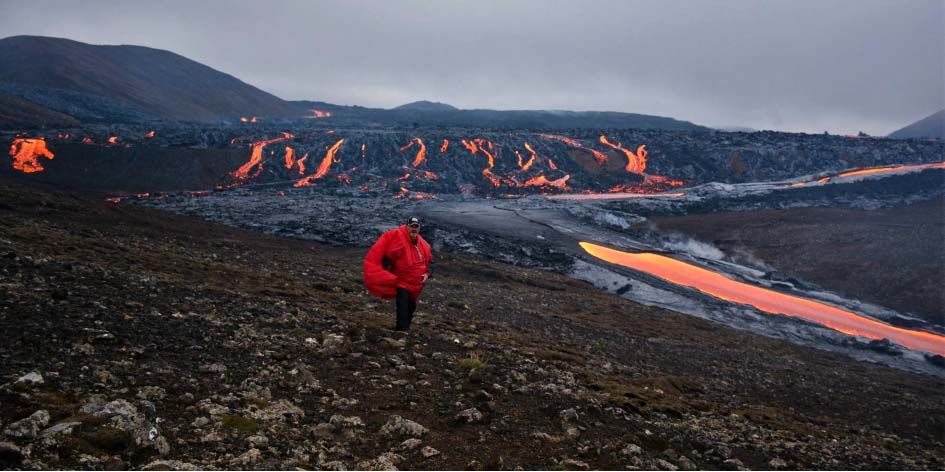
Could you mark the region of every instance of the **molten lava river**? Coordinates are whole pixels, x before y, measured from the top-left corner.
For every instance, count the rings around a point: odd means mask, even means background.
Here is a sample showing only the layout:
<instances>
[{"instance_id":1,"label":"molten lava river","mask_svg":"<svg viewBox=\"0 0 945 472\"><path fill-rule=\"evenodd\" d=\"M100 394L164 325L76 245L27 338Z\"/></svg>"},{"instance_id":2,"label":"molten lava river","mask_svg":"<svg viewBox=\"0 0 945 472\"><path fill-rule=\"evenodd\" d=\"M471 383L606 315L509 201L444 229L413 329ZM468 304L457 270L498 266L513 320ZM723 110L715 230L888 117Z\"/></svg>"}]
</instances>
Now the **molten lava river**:
<instances>
[{"instance_id":1,"label":"molten lava river","mask_svg":"<svg viewBox=\"0 0 945 472\"><path fill-rule=\"evenodd\" d=\"M937 354L945 356L945 337L925 331L904 329L880 322L834 306L733 280L718 273L668 257L652 253L628 253L581 241L580 246L589 254L604 261L647 273L676 284L693 288L717 298L736 303L751 305L764 312L801 318L849 335L860 336L875 340L888 339L908 348Z\"/></svg>"}]
</instances>

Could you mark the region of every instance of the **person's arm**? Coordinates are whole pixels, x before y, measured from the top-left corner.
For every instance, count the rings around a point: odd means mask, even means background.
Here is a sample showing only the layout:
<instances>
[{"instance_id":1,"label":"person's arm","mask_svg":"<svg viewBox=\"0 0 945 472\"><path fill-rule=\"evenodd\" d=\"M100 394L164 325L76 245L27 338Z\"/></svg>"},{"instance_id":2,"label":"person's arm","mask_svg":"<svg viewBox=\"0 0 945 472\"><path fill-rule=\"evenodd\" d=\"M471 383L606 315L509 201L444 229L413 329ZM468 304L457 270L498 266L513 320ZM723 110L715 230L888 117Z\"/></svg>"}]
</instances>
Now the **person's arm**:
<instances>
[{"instance_id":1,"label":"person's arm","mask_svg":"<svg viewBox=\"0 0 945 472\"><path fill-rule=\"evenodd\" d=\"M369 250L364 259L364 276L366 283L369 278L372 283L382 285L394 285L397 281L398 277L389 271L384 269L383 264L384 258L391 240L391 235L388 233L384 233Z\"/></svg>"}]
</instances>

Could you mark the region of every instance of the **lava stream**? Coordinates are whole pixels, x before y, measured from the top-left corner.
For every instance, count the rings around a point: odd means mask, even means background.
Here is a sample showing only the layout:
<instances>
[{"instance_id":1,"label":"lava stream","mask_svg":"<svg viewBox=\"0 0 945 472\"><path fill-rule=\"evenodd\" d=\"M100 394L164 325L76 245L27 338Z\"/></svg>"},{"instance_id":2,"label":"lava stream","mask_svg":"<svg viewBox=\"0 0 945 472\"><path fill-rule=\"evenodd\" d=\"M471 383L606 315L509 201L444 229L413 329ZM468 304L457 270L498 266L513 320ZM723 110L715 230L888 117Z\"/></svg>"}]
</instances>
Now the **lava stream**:
<instances>
[{"instance_id":1,"label":"lava stream","mask_svg":"<svg viewBox=\"0 0 945 472\"><path fill-rule=\"evenodd\" d=\"M294 151L292 147L286 146L284 159L285 163L285 168L290 169L296 165L296 161L294 157Z\"/></svg>"},{"instance_id":2,"label":"lava stream","mask_svg":"<svg viewBox=\"0 0 945 472\"><path fill-rule=\"evenodd\" d=\"M576 148L591 152L598 164L603 165L607 159L606 155L594 149L586 148L579 142L571 138L558 135L546 134L541 134L540 136L545 139L562 142Z\"/></svg>"},{"instance_id":3,"label":"lava stream","mask_svg":"<svg viewBox=\"0 0 945 472\"><path fill-rule=\"evenodd\" d=\"M519 160L519 166L522 171L527 171L534 163L537 157L536 151L526 142L524 145L531 155L528 161L523 164Z\"/></svg>"},{"instance_id":4,"label":"lava stream","mask_svg":"<svg viewBox=\"0 0 945 472\"><path fill-rule=\"evenodd\" d=\"M623 153L627 157L628 162L625 168L627 172L638 174L642 174L645 172L647 160L647 152L644 145L640 145L637 149L636 153L622 147L620 143L614 144L608 141L604 135L599 136L600 143L610 147Z\"/></svg>"},{"instance_id":5,"label":"lava stream","mask_svg":"<svg viewBox=\"0 0 945 472\"><path fill-rule=\"evenodd\" d=\"M828 176L812 181L798 181L783 185L794 187L801 187L812 184L826 184L836 179L872 175L893 174L920 171L928 169L945 169L945 161L922 164L902 164L890 165L844 171L832 176Z\"/></svg>"},{"instance_id":6,"label":"lava stream","mask_svg":"<svg viewBox=\"0 0 945 472\"><path fill-rule=\"evenodd\" d=\"M284 132L282 137L255 142L251 144L252 150L250 160L245 163L236 170L230 174L230 176L244 183L249 178L258 176L263 171L263 150L266 145L293 139L292 133ZM255 168L257 169L251 176L250 173Z\"/></svg>"},{"instance_id":7,"label":"lava stream","mask_svg":"<svg viewBox=\"0 0 945 472\"><path fill-rule=\"evenodd\" d=\"M13 160L12 165L14 169L27 173L43 172L44 168L40 162L40 158L54 159L54 154L46 148L46 143L44 138L27 139L19 138L15 138L12 143L9 153Z\"/></svg>"},{"instance_id":8,"label":"lava stream","mask_svg":"<svg viewBox=\"0 0 945 472\"><path fill-rule=\"evenodd\" d=\"M552 180L548 180L544 175L540 175L536 177L531 179L530 179L524 183L524 187L537 186L546 186L555 187L561 189L568 189L567 182L571 175L566 175L558 179Z\"/></svg>"},{"instance_id":9,"label":"lava stream","mask_svg":"<svg viewBox=\"0 0 945 472\"><path fill-rule=\"evenodd\" d=\"M447 139L444 139L442 144L440 148L440 152L443 153L445 153L446 152L448 148L449 142Z\"/></svg>"},{"instance_id":10,"label":"lava stream","mask_svg":"<svg viewBox=\"0 0 945 472\"><path fill-rule=\"evenodd\" d=\"M589 254L604 261L650 274L678 285L687 286L725 301L750 305L764 312L800 318L816 323L845 334L877 340L888 339L908 348L945 355L945 336L923 331L900 328L824 303L787 294L737 281L707 269L654 253L628 253L581 241L580 246Z\"/></svg>"},{"instance_id":11,"label":"lava stream","mask_svg":"<svg viewBox=\"0 0 945 472\"><path fill-rule=\"evenodd\" d=\"M426 153L426 148L424 143L421 138L415 137L414 139L419 146L419 149L414 160L412 164L414 167L418 167L425 159Z\"/></svg>"},{"instance_id":12,"label":"lava stream","mask_svg":"<svg viewBox=\"0 0 945 472\"><path fill-rule=\"evenodd\" d=\"M313 185L313 181L324 177L329 171L331 166L335 159L335 155L344 141L344 139L340 139L328 149L325 155L315 173L300 180L294 184L294 187L310 186Z\"/></svg>"}]
</instances>

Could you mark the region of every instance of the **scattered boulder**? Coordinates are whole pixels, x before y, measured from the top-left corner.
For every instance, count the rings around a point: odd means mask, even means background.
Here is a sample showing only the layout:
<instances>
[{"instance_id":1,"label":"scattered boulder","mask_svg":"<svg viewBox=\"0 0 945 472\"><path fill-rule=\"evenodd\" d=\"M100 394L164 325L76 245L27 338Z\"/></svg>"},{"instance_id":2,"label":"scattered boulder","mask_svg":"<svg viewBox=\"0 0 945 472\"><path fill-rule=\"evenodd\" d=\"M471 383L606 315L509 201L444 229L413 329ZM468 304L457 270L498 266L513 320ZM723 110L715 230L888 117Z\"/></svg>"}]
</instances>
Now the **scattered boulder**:
<instances>
[{"instance_id":1,"label":"scattered boulder","mask_svg":"<svg viewBox=\"0 0 945 472\"><path fill-rule=\"evenodd\" d=\"M429 446L426 446L421 449L421 454L422 454L424 458L430 458L435 456L440 455L440 451L434 448Z\"/></svg>"},{"instance_id":2,"label":"scattered boulder","mask_svg":"<svg viewBox=\"0 0 945 472\"><path fill-rule=\"evenodd\" d=\"M163 388L155 386L146 386L139 389L137 395L139 399L151 401L158 401L163 400L166 396L166 392Z\"/></svg>"},{"instance_id":3,"label":"scattered boulder","mask_svg":"<svg viewBox=\"0 0 945 472\"><path fill-rule=\"evenodd\" d=\"M17 379L14 383L16 385L41 385L44 383L44 379L40 373L34 371L24 375Z\"/></svg>"},{"instance_id":4,"label":"scattered boulder","mask_svg":"<svg viewBox=\"0 0 945 472\"><path fill-rule=\"evenodd\" d=\"M414 421L403 418L397 415L392 415L386 423L381 427L381 433L391 436L412 437L419 437L428 433L428 429Z\"/></svg>"},{"instance_id":5,"label":"scattered boulder","mask_svg":"<svg viewBox=\"0 0 945 472\"><path fill-rule=\"evenodd\" d=\"M28 417L7 425L3 432L7 437L27 439L36 437L39 432L43 428L49 423L50 417L49 413L45 410L38 410Z\"/></svg>"},{"instance_id":6,"label":"scattered boulder","mask_svg":"<svg viewBox=\"0 0 945 472\"><path fill-rule=\"evenodd\" d=\"M455 420L465 424L480 423L483 419L483 415L478 409L474 408L470 408L460 412L455 416Z\"/></svg>"},{"instance_id":7,"label":"scattered boulder","mask_svg":"<svg viewBox=\"0 0 945 472\"><path fill-rule=\"evenodd\" d=\"M135 406L125 400L118 400L107 403L92 403L84 405L80 410L81 412L106 420L106 425L127 433L130 437L134 446L138 448L152 448L156 450L162 455L169 453L170 447L167 441L156 427L142 414L138 410Z\"/></svg>"},{"instance_id":8,"label":"scattered boulder","mask_svg":"<svg viewBox=\"0 0 945 472\"><path fill-rule=\"evenodd\" d=\"M148 471L189 471L202 470L203 468L190 463L174 460L157 460L151 462L144 466L141 470Z\"/></svg>"}]
</instances>

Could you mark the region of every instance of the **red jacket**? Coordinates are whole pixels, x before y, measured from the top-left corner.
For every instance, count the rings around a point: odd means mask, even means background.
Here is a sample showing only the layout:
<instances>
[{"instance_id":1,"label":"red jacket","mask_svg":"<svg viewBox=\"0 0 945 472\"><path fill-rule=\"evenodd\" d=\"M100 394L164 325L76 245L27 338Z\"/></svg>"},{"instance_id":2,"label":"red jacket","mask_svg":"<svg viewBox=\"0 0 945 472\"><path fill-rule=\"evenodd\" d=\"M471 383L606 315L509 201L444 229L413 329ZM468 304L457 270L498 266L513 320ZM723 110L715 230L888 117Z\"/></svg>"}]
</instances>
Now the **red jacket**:
<instances>
[{"instance_id":1,"label":"red jacket","mask_svg":"<svg viewBox=\"0 0 945 472\"><path fill-rule=\"evenodd\" d=\"M423 275L428 273L432 256L429 244L418 234L416 246L411 241L405 224L400 227L383 233L364 257L364 283L369 292L376 296L387 299L396 298L396 288L405 288L410 294L412 299L416 301L423 289Z\"/></svg>"}]
</instances>

